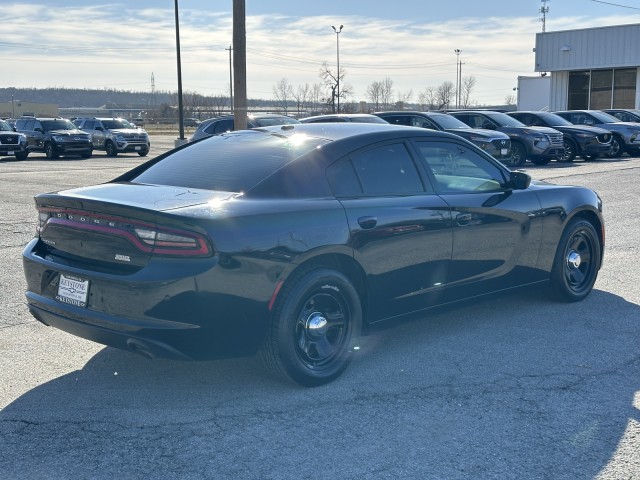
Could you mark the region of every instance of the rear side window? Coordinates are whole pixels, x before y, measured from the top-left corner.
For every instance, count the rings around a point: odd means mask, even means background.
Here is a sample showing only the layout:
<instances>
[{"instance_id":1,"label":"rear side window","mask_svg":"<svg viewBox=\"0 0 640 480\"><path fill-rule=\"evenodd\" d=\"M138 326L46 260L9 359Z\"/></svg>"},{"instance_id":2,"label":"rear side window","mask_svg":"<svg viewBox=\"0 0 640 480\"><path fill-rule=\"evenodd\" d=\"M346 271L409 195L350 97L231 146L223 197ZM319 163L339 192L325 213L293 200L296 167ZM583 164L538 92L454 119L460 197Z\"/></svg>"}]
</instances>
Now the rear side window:
<instances>
[{"instance_id":1,"label":"rear side window","mask_svg":"<svg viewBox=\"0 0 640 480\"><path fill-rule=\"evenodd\" d=\"M360 195L371 196L408 195L424 193L424 187L415 165L403 142L380 146L352 155L348 161L343 161L329 169L327 175L334 194L338 196L347 196Z\"/></svg>"},{"instance_id":2,"label":"rear side window","mask_svg":"<svg viewBox=\"0 0 640 480\"><path fill-rule=\"evenodd\" d=\"M165 185L230 192L246 192L263 180L284 166L302 155L327 142L327 140L315 138L282 137L252 130L214 136L176 151L157 162L151 164L143 171L129 180L135 183Z\"/></svg>"}]
</instances>

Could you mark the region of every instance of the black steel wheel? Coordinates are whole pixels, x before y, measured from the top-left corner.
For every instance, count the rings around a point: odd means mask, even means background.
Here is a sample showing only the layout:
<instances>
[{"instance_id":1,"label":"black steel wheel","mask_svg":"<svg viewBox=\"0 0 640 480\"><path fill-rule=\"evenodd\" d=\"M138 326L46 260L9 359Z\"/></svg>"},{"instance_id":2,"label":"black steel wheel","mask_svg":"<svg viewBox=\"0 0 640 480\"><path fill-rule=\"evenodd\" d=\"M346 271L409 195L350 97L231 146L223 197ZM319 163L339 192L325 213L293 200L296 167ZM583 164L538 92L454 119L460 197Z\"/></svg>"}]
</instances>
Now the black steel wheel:
<instances>
[{"instance_id":1,"label":"black steel wheel","mask_svg":"<svg viewBox=\"0 0 640 480\"><path fill-rule=\"evenodd\" d=\"M575 219L568 224L563 233L557 250L551 275L550 293L558 299L572 302L584 299L591 291L596 280L601 262L601 247L600 238L592 223L584 219Z\"/></svg>"},{"instance_id":2,"label":"black steel wheel","mask_svg":"<svg viewBox=\"0 0 640 480\"><path fill-rule=\"evenodd\" d=\"M107 156L113 157L117 156L118 152L116 147L114 143L110 140L105 143L105 149Z\"/></svg>"},{"instance_id":3,"label":"black steel wheel","mask_svg":"<svg viewBox=\"0 0 640 480\"><path fill-rule=\"evenodd\" d=\"M527 155L525 146L518 142L511 142L511 154L510 158L502 160L505 165L509 167L520 167L525 164Z\"/></svg>"},{"instance_id":4,"label":"black steel wheel","mask_svg":"<svg viewBox=\"0 0 640 480\"><path fill-rule=\"evenodd\" d=\"M610 158L616 158L621 157L624 152L624 142L620 138L613 134L611 141L611 145L610 149L607 153L606 156Z\"/></svg>"},{"instance_id":5,"label":"black steel wheel","mask_svg":"<svg viewBox=\"0 0 640 480\"><path fill-rule=\"evenodd\" d=\"M334 380L346 369L351 359L353 343L360 334L362 322L362 311L359 295L349 279L340 272L327 268L305 269L288 281L278 295L273 311L271 326L265 337L260 353L265 366L274 373L307 387L317 386Z\"/></svg>"},{"instance_id":6,"label":"black steel wheel","mask_svg":"<svg viewBox=\"0 0 640 480\"><path fill-rule=\"evenodd\" d=\"M575 144L572 140L565 138L563 144L564 142L564 154L557 160L560 162L572 162L576 157L577 148Z\"/></svg>"},{"instance_id":7,"label":"black steel wheel","mask_svg":"<svg viewBox=\"0 0 640 480\"><path fill-rule=\"evenodd\" d=\"M54 146L51 142L47 142L44 147L45 153L47 159L57 159L59 156L55 150Z\"/></svg>"}]
</instances>

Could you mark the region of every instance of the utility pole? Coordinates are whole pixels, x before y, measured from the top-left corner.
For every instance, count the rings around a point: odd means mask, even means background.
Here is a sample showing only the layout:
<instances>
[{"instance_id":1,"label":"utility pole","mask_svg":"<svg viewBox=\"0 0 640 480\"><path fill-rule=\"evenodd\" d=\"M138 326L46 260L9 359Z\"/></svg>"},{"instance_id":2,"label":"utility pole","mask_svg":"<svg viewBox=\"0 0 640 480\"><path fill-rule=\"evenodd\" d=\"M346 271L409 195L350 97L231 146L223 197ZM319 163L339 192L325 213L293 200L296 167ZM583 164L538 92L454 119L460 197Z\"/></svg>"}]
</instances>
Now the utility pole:
<instances>
[{"instance_id":1,"label":"utility pole","mask_svg":"<svg viewBox=\"0 0 640 480\"><path fill-rule=\"evenodd\" d=\"M233 46L235 53L233 60L234 72L234 89L235 93L234 112L234 124L236 129L247 129L247 103L246 68L246 15L245 0L233 0Z\"/></svg>"},{"instance_id":2,"label":"utility pole","mask_svg":"<svg viewBox=\"0 0 640 480\"><path fill-rule=\"evenodd\" d=\"M229 77L230 99L230 109L232 115L234 110L233 91L233 86L232 65L232 51L233 49L231 44L228 49L224 49L229 51Z\"/></svg>"},{"instance_id":3,"label":"utility pole","mask_svg":"<svg viewBox=\"0 0 640 480\"><path fill-rule=\"evenodd\" d=\"M175 141L177 147L185 142L184 132L183 115L182 83L181 68L180 41L179 28L178 0L174 0L175 12L176 47L177 51L177 66L178 88L178 102L179 138Z\"/></svg>"}]
</instances>

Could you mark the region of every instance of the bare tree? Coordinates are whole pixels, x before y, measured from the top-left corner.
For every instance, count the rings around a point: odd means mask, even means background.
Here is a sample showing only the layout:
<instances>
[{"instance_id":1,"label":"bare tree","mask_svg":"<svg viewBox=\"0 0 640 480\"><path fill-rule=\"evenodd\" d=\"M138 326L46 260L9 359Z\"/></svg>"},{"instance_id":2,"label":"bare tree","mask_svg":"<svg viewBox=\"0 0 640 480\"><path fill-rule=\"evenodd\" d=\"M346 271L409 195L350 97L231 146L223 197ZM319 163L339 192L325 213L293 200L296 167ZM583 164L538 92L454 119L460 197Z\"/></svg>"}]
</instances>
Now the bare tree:
<instances>
[{"instance_id":1,"label":"bare tree","mask_svg":"<svg viewBox=\"0 0 640 480\"><path fill-rule=\"evenodd\" d=\"M287 79L283 78L273 87L273 93L276 101L279 105L285 115L289 114L288 113L288 105L290 100L293 96L293 88Z\"/></svg>"},{"instance_id":2,"label":"bare tree","mask_svg":"<svg viewBox=\"0 0 640 480\"><path fill-rule=\"evenodd\" d=\"M338 94L345 105L347 100L353 93L353 86L344 83L344 78L347 72L342 68L340 68L339 75L339 84L340 82L339 94L337 89L338 83L338 75L336 75L336 71L330 69L328 63L324 62L320 71L319 75L329 94L325 99L327 105L331 106L333 112L336 113L336 104Z\"/></svg>"},{"instance_id":3,"label":"bare tree","mask_svg":"<svg viewBox=\"0 0 640 480\"><path fill-rule=\"evenodd\" d=\"M380 99L384 110L390 110L392 105L393 93L393 80L387 76L381 83L381 88Z\"/></svg>"},{"instance_id":4,"label":"bare tree","mask_svg":"<svg viewBox=\"0 0 640 480\"><path fill-rule=\"evenodd\" d=\"M449 107L450 104L455 92L455 87L453 83L449 81L444 81L441 85L437 87L436 92L435 98L436 102L435 103L436 109L440 109L444 108Z\"/></svg>"},{"instance_id":5,"label":"bare tree","mask_svg":"<svg viewBox=\"0 0 640 480\"><path fill-rule=\"evenodd\" d=\"M397 95L396 107L399 109L404 109L405 105L410 102L413 96L413 90L411 89L407 92L398 92Z\"/></svg>"},{"instance_id":6,"label":"bare tree","mask_svg":"<svg viewBox=\"0 0 640 480\"><path fill-rule=\"evenodd\" d=\"M323 89L324 91L324 87L321 83L316 83L311 86L310 97L311 109L313 113L318 113L319 106L323 103L322 94Z\"/></svg>"},{"instance_id":7,"label":"bare tree","mask_svg":"<svg viewBox=\"0 0 640 480\"><path fill-rule=\"evenodd\" d=\"M311 92L311 88L308 83L303 85L299 85L293 94L294 99L296 103L297 113L299 116L305 111L308 104Z\"/></svg>"},{"instance_id":8,"label":"bare tree","mask_svg":"<svg viewBox=\"0 0 640 480\"><path fill-rule=\"evenodd\" d=\"M426 89L419 93L418 97L418 101L421 106L422 110L426 111L435 109L436 99L436 88L430 86L425 88Z\"/></svg>"},{"instance_id":9,"label":"bare tree","mask_svg":"<svg viewBox=\"0 0 640 480\"><path fill-rule=\"evenodd\" d=\"M462 107L469 107L471 103L471 95L475 87L476 83L476 78L473 76L467 76L462 78L460 89L461 89L460 96L460 103Z\"/></svg>"},{"instance_id":10,"label":"bare tree","mask_svg":"<svg viewBox=\"0 0 640 480\"><path fill-rule=\"evenodd\" d=\"M382 82L374 81L367 88L367 98L372 105L374 111L380 111L381 106L382 86Z\"/></svg>"}]
</instances>

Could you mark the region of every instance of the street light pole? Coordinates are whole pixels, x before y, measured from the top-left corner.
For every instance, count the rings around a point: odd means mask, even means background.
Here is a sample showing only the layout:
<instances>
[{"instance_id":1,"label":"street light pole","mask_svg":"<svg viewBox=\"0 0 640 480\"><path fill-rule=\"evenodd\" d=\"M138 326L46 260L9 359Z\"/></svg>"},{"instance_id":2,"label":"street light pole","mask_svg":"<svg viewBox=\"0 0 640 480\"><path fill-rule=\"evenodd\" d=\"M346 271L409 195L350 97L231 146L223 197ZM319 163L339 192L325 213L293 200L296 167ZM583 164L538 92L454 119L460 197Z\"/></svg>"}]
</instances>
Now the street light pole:
<instances>
[{"instance_id":1,"label":"street light pole","mask_svg":"<svg viewBox=\"0 0 640 480\"><path fill-rule=\"evenodd\" d=\"M343 28L343 24L337 29L333 25L332 28L336 34L336 39L337 61L337 73L336 77L337 85L336 89L337 101L337 113L341 112L340 111L340 66L339 43L339 35Z\"/></svg>"},{"instance_id":2,"label":"street light pole","mask_svg":"<svg viewBox=\"0 0 640 480\"><path fill-rule=\"evenodd\" d=\"M14 95L11 95L12 111L12 119L15 119L15 112L14 99Z\"/></svg>"},{"instance_id":3,"label":"street light pole","mask_svg":"<svg viewBox=\"0 0 640 480\"><path fill-rule=\"evenodd\" d=\"M458 49L454 49L454 54L455 52L457 57L456 64L456 108L460 108L460 74L461 66L459 57L462 50Z\"/></svg>"},{"instance_id":4,"label":"street light pole","mask_svg":"<svg viewBox=\"0 0 640 480\"><path fill-rule=\"evenodd\" d=\"M182 81L181 68L180 39L179 28L178 0L174 0L175 20L176 43L177 57L177 69L178 91L178 105L179 127L179 138L176 142L176 147L185 142L184 132L183 115Z\"/></svg>"},{"instance_id":5,"label":"street light pole","mask_svg":"<svg viewBox=\"0 0 640 480\"><path fill-rule=\"evenodd\" d=\"M232 51L233 49L231 44L228 49L224 49L229 51L229 77L230 99L230 106L231 114L233 115L234 108L233 93L233 86L232 65Z\"/></svg>"}]
</instances>

